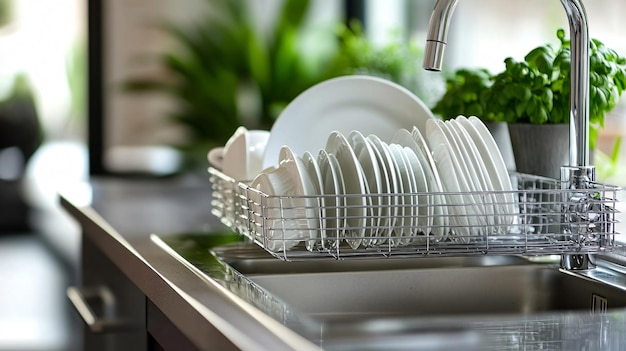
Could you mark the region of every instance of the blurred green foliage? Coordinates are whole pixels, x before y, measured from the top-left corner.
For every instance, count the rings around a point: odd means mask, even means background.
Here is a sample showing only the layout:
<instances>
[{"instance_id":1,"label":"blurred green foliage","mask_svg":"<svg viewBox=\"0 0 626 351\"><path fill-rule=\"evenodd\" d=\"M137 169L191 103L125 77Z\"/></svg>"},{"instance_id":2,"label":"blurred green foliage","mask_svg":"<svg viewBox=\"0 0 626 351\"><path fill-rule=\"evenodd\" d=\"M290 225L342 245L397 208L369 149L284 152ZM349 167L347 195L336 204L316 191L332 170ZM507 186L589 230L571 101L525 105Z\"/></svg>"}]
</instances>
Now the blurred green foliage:
<instances>
[{"instance_id":1,"label":"blurred green foliage","mask_svg":"<svg viewBox=\"0 0 626 351\"><path fill-rule=\"evenodd\" d=\"M182 24L165 23L164 28L177 45L157 58L167 74L163 77L136 77L128 79L124 84L125 91L131 93L160 92L172 97L176 103L176 108L171 117L174 122L185 127L190 132L186 144L177 146L190 157L191 165L195 162L204 162L207 150L218 145L223 145L238 126L259 129L269 129L284 107L307 88L333 77L350 74L368 74L384 77L406 86L411 89L417 86L411 82L422 50L397 38L384 47L377 47L368 40L357 21L347 25L340 23L327 27L307 28L307 18L311 4L311 0L284 0L268 33L261 33L255 26L246 0L206 0L206 12L198 22ZM250 117L249 105L254 107Z\"/></svg>"}]
</instances>

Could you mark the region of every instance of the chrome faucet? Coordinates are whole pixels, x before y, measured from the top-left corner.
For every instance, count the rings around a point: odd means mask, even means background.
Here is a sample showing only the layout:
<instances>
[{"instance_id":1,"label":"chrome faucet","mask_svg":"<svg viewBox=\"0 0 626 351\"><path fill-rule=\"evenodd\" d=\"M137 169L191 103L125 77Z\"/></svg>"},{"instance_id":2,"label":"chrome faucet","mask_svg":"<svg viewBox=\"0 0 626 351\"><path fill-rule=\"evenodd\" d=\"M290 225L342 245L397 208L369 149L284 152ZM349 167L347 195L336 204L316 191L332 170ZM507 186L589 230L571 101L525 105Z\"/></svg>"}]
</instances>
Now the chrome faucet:
<instances>
[{"instance_id":1,"label":"chrome faucet","mask_svg":"<svg viewBox=\"0 0 626 351\"><path fill-rule=\"evenodd\" d=\"M595 181L595 168L589 164L589 41L587 17L582 0L561 0L568 18L571 44L571 61L570 65L571 77L569 152L569 166L561 166L561 182L563 188L578 189L586 187L589 181ZM437 0L434 7L430 20L425 49L423 67L428 70L441 71L450 20L458 1L454 0ZM592 258L588 255L568 255L562 257L562 267L568 269L588 269Z\"/></svg>"}]
</instances>

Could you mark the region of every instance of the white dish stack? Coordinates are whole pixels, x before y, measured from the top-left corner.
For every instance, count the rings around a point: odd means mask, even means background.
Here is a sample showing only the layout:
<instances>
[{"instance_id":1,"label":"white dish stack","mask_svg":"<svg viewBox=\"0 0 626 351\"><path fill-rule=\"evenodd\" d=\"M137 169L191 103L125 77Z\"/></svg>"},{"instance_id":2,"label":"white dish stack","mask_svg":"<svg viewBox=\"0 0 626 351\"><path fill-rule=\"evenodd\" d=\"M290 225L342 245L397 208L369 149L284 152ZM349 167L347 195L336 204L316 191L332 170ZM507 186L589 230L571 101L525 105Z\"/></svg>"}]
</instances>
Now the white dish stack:
<instances>
[{"instance_id":1,"label":"white dish stack","mask_svg":"<svg viewBox=\"0 0 626 351\"><path fill-rule=\"evenodd\" d=\"M258 232L262 225L266 230L267 248L272 251L289 249L304 241L311 252L317 248L333 249L345 243L351 248L386 246L398 247L417 243L449 241L464 243L509 231L517 212L510 179L498 150L490 134L480 133L487 130L483 123L475 117L460 117L446 122L434 119L427 121L425 138L416 126L411 131L399 129L390 143L373 134L366 136L355 130L346 135L336 131L329 135L325 147L314 153L296 154L286 145L281 149L276 165L265 169L250 183L250 187L269 196L252 207L262 220L253 222ZM262 206L267 213L260 214Z\"/></svg>"}]
</instances>

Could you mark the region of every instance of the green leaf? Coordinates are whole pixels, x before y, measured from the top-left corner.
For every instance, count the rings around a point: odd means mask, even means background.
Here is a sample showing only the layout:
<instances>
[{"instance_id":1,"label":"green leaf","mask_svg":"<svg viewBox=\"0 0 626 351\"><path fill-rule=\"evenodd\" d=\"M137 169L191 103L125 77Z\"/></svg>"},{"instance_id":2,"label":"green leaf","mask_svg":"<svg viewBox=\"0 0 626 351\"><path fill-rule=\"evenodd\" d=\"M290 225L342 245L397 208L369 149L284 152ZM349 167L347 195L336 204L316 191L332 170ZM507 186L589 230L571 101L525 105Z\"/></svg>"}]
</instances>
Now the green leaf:
<instances>
[{"instance_id":1,"label":"green leaf","mask_svg":"<svg viewBox=\"0 0 626 351\"><path fill-rule=\"evenodd\" d=\"M515 105L515 112L516 116L523 116L525 112L528 105L528 100L524 100L519 102Z\"/></svg>"},{"instance_id":2,"label":"green leaf","mask_svg":"<svg viewBox=\"0 0 626 351\"><path fill-rule=\"evenodd\" d=\"M541 88L541 95L540 97L544 104L548 113L552 110L553 106L553 101L554 95L551 89L547 88L543 88L542 90Z\"/></svg>"},{"instance_id":3,"label":"green leaf","mask_svg":"<svg viewBox=\"0 0 626 351\"><path fill-rule=\"evenodd\" d=\"M529 65L529 67L534 69L541 73L546 74L552 74L552 65L554 58L554 51L549 45L541 47L538 47L532 50L525 56L525 60Z\"/></svg>"}]
</instances>

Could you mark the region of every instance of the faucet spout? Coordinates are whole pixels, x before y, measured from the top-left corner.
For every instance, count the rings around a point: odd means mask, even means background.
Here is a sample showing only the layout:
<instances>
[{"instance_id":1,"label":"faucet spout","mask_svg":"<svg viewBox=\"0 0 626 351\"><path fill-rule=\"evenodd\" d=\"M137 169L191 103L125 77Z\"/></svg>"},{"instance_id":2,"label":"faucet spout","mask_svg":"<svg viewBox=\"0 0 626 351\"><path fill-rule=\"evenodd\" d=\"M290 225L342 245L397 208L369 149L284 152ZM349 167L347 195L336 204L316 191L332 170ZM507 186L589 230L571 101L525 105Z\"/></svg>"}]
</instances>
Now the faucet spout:
<instances>
[{"instance_id":1,"label":"faucet spout","mask_svg":"<svg viewBox=\"0 0 626 351\"><path fill-rule=\"evenodd\" d=\"M581 0L560 0L567 15L569 25L571 48L571 57L570 70L571 78L570 115L570 166L585 168L589 168L589 42L587 16ZM442 66L445 47L447 43L448 30L451 17L457 4L457 0L437 0L430 19L429 30L427 36L424 55L423 67L428 70L440 71Z\"/></svg>"},{"instance_id":2,"label":"faucet spout","mask_svg":"<svg viewBox=\"0 0 626 351\"><path fill-rule=\"evenodd\" d=\"M457 4L457 0L438 0L431 15L424 53L424 58L423 67L427 70L436 71L440 71L443 63L444 52L447 40L448 29L451 17Z\"/></svg>"}]
</instances>

